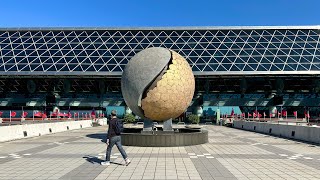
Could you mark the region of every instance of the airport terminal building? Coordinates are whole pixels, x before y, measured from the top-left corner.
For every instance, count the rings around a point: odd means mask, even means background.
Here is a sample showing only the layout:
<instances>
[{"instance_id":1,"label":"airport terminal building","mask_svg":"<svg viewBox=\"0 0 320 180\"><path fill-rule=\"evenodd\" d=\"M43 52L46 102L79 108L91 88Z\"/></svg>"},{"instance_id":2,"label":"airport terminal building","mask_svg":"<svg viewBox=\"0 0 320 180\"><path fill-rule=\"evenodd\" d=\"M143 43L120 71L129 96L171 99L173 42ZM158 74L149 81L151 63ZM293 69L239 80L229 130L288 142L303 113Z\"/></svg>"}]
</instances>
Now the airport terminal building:
<instances>
[{"instance_id":1,"label":"airport terminal building","mask_svg":"<svg viewBox=\"0 0 320 180\"><path fill-rule=\"evenodd\" d=\"M102 110L108 107L124 109L126 105L122 97L120 83L122 72L129 60L137 53L143 49L150 47L164 47L174 50L187 59L194 73L196 82L196 90L194 98L188 111L193 111L198 107L202 107L204 111L209 108L238 107L239 112L251 112L257 109L262 112L267 112L273 109L286 109L290 115L294 111L298 111L298 116L303 116L306 110L310 111L311 116L315 118L319 116L320 95L320 26L269 26L264 27L203 27L125 28L0 28L0 111L4 112L4 116L8 116L10 110L33 110L52 111L52 107L56 106L63 110L70 108L74 111Z\"/></svg>"}]
</instances>

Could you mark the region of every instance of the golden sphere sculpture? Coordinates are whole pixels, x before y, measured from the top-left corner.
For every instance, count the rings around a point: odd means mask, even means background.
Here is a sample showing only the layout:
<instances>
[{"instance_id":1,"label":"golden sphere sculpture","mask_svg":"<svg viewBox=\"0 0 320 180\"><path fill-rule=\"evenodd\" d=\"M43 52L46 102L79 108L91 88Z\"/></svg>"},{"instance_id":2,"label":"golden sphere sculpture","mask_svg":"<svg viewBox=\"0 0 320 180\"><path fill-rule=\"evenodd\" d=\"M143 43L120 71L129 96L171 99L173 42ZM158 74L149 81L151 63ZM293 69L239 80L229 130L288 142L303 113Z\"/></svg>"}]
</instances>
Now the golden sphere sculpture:
<instances>
[{"instance_id":1,"label":"golden sphere sculpture","mask_svg":"<svg viewBox=\"0 0 320 180\"><path fill-rule=\"evenodd\" d=\"M136 54L129 62L124 70L121 81L121 87L123 96L126 103L134 113L141 117L156 121L163 121L180 116L187 109L193 98L195 87L195 81L193 73L187 61L180 55L174 51L158 47L154 47L143 50Z\"/></svg>"}]
</instances>

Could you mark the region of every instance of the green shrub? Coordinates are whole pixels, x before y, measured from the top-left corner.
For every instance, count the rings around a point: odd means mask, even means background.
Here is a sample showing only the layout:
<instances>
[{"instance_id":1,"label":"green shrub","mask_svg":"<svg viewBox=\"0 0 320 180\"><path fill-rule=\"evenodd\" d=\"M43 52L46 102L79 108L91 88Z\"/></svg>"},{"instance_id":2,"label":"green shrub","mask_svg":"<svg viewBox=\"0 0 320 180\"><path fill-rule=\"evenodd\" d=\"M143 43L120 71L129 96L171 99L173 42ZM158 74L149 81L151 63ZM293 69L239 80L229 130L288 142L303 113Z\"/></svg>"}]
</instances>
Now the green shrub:
<instances>
[{"instance_id":1,"label":"green shrub","mask_svg":"<svg viewBox=\"0 0 320 180\"><path fill-rule=\"evenodd\" d=\"M131 114L125 114L124 119L125 122L127 123L131 123L135 122L135 116Z\"/></svg>"},{"instance_id":2,"label":"green shrub","mask_svg":"<svg viewBox=\"0 0 320 180\"><path fill-rule=\"evenodd\" d=\"M194 124L198 124L200 121L200 117L198 115L194 114L189 114L191 115L187 115L189 116L187 117L189 121L190 122Z\"/></svg>"}]
</instances>

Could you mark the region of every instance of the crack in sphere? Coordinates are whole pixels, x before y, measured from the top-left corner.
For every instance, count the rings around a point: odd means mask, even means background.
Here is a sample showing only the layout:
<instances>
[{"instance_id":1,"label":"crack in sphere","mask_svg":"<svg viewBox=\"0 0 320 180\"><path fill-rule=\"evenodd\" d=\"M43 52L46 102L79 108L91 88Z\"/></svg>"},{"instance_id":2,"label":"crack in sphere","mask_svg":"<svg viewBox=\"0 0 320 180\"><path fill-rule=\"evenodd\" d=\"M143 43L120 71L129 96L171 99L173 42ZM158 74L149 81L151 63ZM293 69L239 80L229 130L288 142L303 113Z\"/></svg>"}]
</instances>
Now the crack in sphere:
<instances>
[{"instance_id":1,"label":"crack in sphere","mask_svg":"<svg viewBox=\"0 0 320 180\"><path fill-rule=\"evenodd\" d=\"M144 63L140 61L149 57L155 58L145 62L154 63L153 68L157 68L157 75L151 78L152 79L147 86L143 87L143 94L139 94L138 100L141 104L133 104L139 107L130 107L134 105L129 101L133 98L128 96L126 91L130 91L129 87L134 87L135 85L128 81L135 77L127 77L127 74L134 74L126 71L131 68L126 66L122 80L122 92L127 105L136 113L134 110L138 108L143 112L143 116L149 119L157 121L163 121L180 116L188 107L192 100L195 88L195 82L192 70L186 60L180 55L174 51L161 48L149 48L157 51L149 51L148 49L141 51L132 58L127 65L130 66L135 63ZM142 68L144 72L139 69L139 72L147 76L150 74L156 74L153 72L149 73L149 70ZM161 66L155 67L157 63L158 59L154 57L161 57L160 60L165 61L165 67L161 61ZM160 51L165 52L164 49L170 52L168 57L168 53L161 54ZM134 57L137 55L144 58L138 59ZM161 56L151 55L151 53L157 53ZM140 79L134 79L137 81ZM128 82L129 84L124 84ZM154 71L154 69L150 70Z\"/></svg>"}]
</instances>

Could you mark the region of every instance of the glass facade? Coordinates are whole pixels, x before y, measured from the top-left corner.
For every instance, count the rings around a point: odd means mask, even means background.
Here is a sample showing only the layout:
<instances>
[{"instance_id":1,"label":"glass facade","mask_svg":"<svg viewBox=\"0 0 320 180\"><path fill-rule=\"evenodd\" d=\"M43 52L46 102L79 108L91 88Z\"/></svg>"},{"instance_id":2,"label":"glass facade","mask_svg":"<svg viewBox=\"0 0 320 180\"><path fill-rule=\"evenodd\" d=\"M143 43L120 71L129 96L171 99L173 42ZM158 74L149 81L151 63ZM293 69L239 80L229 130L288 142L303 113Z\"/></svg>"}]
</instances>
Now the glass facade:
<instances>
[{"instance_id":1,"label":"glass facade","mask_svg":"<svg viewBox=\"0 0 320 180\"><path fill-rule=\"evenodd\" d=\"M0 75L112 75L119 76L131 57L143 49L150 47L166 47L176 51L187 59L195 75L243 74L320 74L320 47L319 43L320 35L320 27L316 26L308 27L265 27L213 28L207 27L197 28L129 29L16 29L0 29Z\"/></svg>"}]
</instances>

